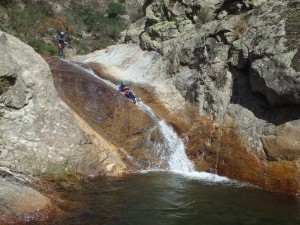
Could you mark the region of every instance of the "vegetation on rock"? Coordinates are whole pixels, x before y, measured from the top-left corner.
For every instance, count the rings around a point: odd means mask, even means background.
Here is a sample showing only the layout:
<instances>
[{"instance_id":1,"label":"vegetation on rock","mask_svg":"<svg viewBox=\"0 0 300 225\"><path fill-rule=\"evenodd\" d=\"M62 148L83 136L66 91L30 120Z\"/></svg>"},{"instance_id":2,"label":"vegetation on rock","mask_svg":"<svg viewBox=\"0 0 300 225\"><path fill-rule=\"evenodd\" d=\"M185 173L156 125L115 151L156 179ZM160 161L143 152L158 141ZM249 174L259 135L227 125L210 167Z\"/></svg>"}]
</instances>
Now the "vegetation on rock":
<instances>
[{"instance_id":1,"label":"vegetation on rock","mask_svg":"<svg viewBox=\"0 0 300 225\"><path fill-rule=\"evenodd\" d=\"M60 9L58 9L56 2L46 1L24 0L16 1L0 1L0 18L3 22L0 26L1 30L12 34L33 47L38 53L54 55L57 51L56 40L56 35L63 30L69 36L68 47L74 49L76 53L81 54L104 48L117 42L119 33L127 27L128 23L124 18L123 15L127 14L125 3L111 2L87 1L83 3L75 1L72 1ZM139 12L132 15L134 21L142 16Z\"/></svg>"}]
</instances>

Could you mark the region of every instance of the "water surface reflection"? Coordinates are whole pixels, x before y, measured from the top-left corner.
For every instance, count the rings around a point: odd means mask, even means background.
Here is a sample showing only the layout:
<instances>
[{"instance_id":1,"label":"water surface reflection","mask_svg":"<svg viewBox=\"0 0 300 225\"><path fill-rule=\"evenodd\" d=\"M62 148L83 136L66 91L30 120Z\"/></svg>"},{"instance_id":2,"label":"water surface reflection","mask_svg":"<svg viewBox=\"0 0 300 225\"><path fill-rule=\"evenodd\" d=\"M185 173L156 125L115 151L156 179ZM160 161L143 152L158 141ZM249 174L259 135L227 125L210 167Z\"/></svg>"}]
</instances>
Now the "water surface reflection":
<instances>
[{"instance_id":1,"label":"water surface reflection","mask_svg":"<svg viewBox=\"0 0 300 225\"><path fill-rule=\"evenodd\" d=\"M44 224L69 225L171 225L283 225L300 225L300 202L298 197L266 192L257 188L233 186L226 183L218 183L206 182L202 180L190 179L183 176L170 173L152 173L128 175L122 178L102 178L91 182L85 183L83 189L78 192L62 193L62 197L66 199L68 203L60 206L64 214L53 221Z\"/></svg>"}]
</instances>

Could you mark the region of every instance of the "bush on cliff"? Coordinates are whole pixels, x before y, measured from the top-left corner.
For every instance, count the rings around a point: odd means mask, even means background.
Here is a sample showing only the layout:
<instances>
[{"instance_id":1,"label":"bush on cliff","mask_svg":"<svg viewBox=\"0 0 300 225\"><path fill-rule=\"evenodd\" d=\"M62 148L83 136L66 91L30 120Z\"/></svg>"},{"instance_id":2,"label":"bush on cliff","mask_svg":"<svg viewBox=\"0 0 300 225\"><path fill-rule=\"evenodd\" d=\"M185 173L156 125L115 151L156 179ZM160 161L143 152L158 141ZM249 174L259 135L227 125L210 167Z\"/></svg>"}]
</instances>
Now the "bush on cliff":
<instances>
[{"instance_id":1,"label":"bush on cliff","mask_svg":"<svg viewBox=\"0 0 300 225\"><path fill-rule=\"evenodd\" d=\"M66 12L72 15L77 23L82 23L86 31L91 33L95 35L97 32L97 38L100 41L107 36L115 40L117 39L119 33L126 28L126 25L124 19L118 16L126 13L125 7L119 3L110 3L107 8L106 12L107 12L108 16L105 16L105 12L101 12L102 6L97 2L91 2L83 5L81 4L74 4L69 7Z\"/></svg>"},{"instance_id":2,"label":"bush on cliff","mask_svg":"<svg viewBox=\"0 0 300 225\"><path fill-rule=\"evenodd\" d=\"M46 54L55 55L57 52L57 47L52 44L45 44L42 40L38 39L29 39L28 44L35 49L35 51L39 52L41 54Z\"/></svg>"},{"instance_id":3,"label":"bush on cliff","mask_svg":"<svg viewBox=\"0 0 300 225\"><path fill-rule=\"evenodd\" d=\"M3 22L0 26L1 29L16 36L33 47L39 54L53 54L57 53L55 35L61 31L66 31L71 38L69 39L71 46L76 48L79 54L84 54L88 52L104 48L115 43L118 38L120 32L126 29L126 24L124 19L120 16L126 13L125 7L120 3L100 3L96 1L87 2L83 4L79 3L71 3L68 7L57 13L49 2L43 1L24 0L22 1L14 1L10 4L0 2L0 17Z\"/></svg>"},{"instance_id":4,"label":"bush on cliff","mask_svg":"<svg viewBox=\"0 0 300 225\"><path fill-rule=\"evenodd\" d=\"M122 4L114 2L111 3L110 2L107 8L106 13L107 13L109 18L118 18L120 15L124 15L126 13L126 9Z\"/></svg>"}]
</instances>

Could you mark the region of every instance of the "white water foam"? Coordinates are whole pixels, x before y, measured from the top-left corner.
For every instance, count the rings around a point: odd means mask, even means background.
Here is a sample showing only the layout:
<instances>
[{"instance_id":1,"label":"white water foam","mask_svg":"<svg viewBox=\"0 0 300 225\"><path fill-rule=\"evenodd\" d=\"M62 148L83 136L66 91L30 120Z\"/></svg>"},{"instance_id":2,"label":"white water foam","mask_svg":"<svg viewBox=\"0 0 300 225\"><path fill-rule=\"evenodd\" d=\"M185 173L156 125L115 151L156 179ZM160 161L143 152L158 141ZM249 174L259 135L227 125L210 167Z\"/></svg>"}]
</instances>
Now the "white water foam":
<instances>
[{"instance_id":1,"label":"white water foam","mask_svg":"<svg viewBox=\"0 0 300 225\"><path fill-rule=\"evenodd\" d=\"M235 182L224 176L218 176L218 175L205 172L198 172L194 170L194 166L192 162L188 158L185 151L185 146L182 140L178 136L171 126L168 125L165 121L160 119L150 107L146 105L142 102L138 102L136 105L143 111L149 115L153 119L157 122L161 133L164 139L163 146L159 147L156 151L166 151L162 154L157 154L165 156L160 160L167 160L169 167L168 169L154 169L142 170L139 172L145 173L153 171L166 171L181 175L187 178L191 179L202 180L208 182L217 183L221 182L230 183ZM117 90L118 90L118 85L115 84L96 75L92 69L87 69L77 64L72 62L67 62L93 76ZM132 160L131 156L126 152L127 157Z\"/></svg>"},{"instance_id":2,"label":"white water foam","mask_svg":"<svg viewBox=\"0 0 300 225\"><path fill-rule=\"evenodd\" d=\"M93 70L89 68L85 68L82 66L76 63L70 61L64 60L66 62L79 69L84 71L89 74L101 81L105 83L111 87L117 90L118 90L118 85L115 84L108 80L102 78L97 75Z\"/></svg>"},{"instance_id":3,"label":"white water foam","mask_svg":"<svg viewBox=\"0 0 300 225\"><path fill-rule=\"evenodd\" d=\"M166 121L161 120L160 122L159 120L159 127L164 139L165 146L170 154L169 155L168 163L171 171L178 172L176 171L185 172L190 172L194 171L194 167L190 160L188 158L185 152L185 146L183 142L178 136L171 126L167 125Z\"/></svg>"},{"instance_id":4,"label":"white water foam","mask_svg":"<svg viewBox=\"0 0 300 225\"><path fill-rule=\"evenodd\" d=\"M202 181L206 183L226 183L238 186L248 186L250 185L233 180L232 180L224 176L218 176L220 175L204 172L193 171L191 172L174 171L166 170L141 170L138 172L142 173L159 172L165 171L163 172L170 172L175 174L180 175L186 178L186 179Z\"/></svg>"}]
</instances>

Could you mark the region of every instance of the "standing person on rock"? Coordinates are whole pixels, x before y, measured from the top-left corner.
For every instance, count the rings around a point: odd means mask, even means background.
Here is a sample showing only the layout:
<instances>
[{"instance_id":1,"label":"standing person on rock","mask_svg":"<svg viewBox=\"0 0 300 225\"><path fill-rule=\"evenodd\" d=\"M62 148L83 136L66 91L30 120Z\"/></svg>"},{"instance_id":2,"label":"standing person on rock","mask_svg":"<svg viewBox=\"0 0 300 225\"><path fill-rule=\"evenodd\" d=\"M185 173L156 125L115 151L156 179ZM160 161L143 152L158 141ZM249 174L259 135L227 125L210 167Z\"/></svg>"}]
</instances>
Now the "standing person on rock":
<instances>
[{"instance_id":1,"label":"standing person on rock","mask_svg":"<svg viewBox=\"0 0 300 225\"><path fill-rule=\"evenodd\" d=\"M68 38L65 34L64 32L61 32L56 38L58 42L58 53L59 57L64 57L64 49L67 43L68 39Z\"/></svg>"},{"instance_id":2,"label":"standing person on rock","mask_svg":"<svg viewBox=\"0 0 300 225\"><path fill-rule=\"evenodd\" d=\"M134 94L131 90L131 87L128 85L127 85L125 80L121 80L121 85L119 87L119 92L121 93L128 98L134 103L136 103L138 99L136 98Z\"/></svg>"}]
</instances>

